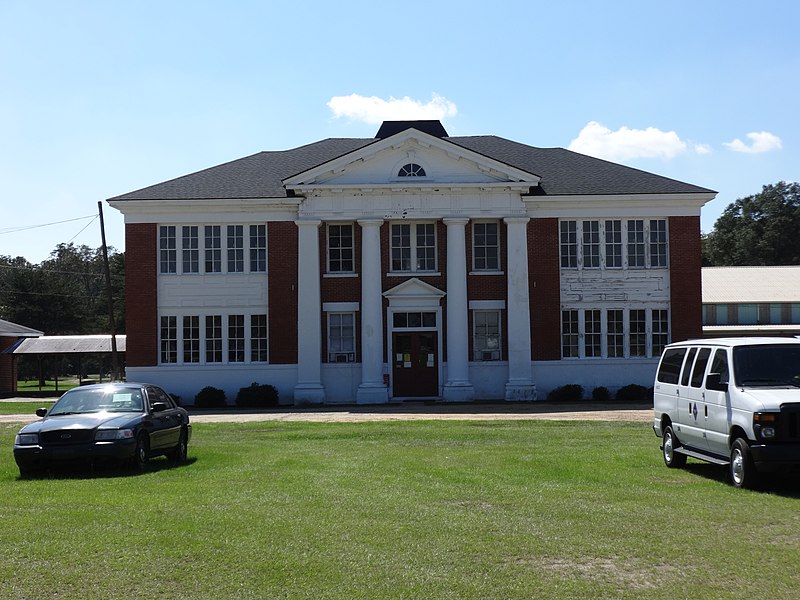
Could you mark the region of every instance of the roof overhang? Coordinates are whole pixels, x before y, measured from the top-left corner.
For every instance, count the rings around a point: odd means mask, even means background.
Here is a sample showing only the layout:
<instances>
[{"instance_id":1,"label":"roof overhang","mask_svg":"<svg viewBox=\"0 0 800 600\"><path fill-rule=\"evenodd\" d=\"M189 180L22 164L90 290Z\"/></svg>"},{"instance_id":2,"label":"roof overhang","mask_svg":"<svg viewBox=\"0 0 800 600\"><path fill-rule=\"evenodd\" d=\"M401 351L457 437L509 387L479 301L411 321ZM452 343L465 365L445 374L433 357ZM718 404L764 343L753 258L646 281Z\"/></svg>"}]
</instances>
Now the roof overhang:
<instances>
[{"instance_id":1,"label":"roof overhang","mask_svg":"<svg viewBox=\"0 0 800 600\"><path fill-rule=\"evenodd\" d=\"M663 216L699 216L703 206L715 197L717 193L700 193L678 194L646 194L543 196L539 195L523 196L522 198L530 214L539 217L550 217L595 216L617 216L633 211L639 214L649 214Z\"/></svg>"}]
</instances>

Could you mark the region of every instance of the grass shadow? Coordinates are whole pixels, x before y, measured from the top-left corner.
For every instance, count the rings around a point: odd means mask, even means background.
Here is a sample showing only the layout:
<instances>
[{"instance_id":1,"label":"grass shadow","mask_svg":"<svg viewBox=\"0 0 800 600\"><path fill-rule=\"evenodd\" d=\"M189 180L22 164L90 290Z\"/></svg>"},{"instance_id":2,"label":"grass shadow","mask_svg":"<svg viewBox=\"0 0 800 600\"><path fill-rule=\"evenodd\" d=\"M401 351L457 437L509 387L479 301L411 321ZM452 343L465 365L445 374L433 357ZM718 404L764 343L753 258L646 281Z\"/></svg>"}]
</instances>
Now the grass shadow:
<instances>
[{"instance_id":1,"label":"grass shadow","mask_svg":"<svg viewBox=\"0 0 800 600\"><path fill-rule=\"evenodd\" d=\"M762 474L760 485L752 491L762 493L778 495L790 498L800 498L800 472L793 471L785 473ZM727 466L721 466L703 462L690 462L685 466L685 470L700 477L726 485L731 485Z\"/></svg>"},{"instance_id":2,"label":"grass shadow","mask_svg":"<svg viewBox=\"0 0 800 600\"><path fill-rule=\"evenodd\" d=\"M197 458L189 457L185 462L179 463L163 458L150 459L143 471L136 470L124 465L109 463L72 464L68 463L53 465L38 472L16 477L18 481L41 480L84 480L118 478L129 478L164 471L170 471L190 466L196 462Z\"/></svg>"}]
</instances>

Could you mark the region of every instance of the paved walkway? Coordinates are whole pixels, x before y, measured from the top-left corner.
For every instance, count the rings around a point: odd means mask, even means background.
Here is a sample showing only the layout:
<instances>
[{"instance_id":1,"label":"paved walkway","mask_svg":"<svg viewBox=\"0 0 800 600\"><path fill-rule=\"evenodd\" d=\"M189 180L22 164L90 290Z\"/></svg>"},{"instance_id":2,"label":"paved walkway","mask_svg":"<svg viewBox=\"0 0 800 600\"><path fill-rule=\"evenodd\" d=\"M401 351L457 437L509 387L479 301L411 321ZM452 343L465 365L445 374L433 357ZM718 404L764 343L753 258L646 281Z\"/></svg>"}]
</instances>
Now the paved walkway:
<instances>
[{"instance_id":1,"label":"paved walkway","mask_svg":"<svg viewBox=\"0 0 800 600\"><path fill-rule=\"evenodd\" d=\"M580 403L514 402L480 403L435 403L405 402L386 405L353 405L299 408L292 407L258 410L197 410L189 407L191 421L195 423L276 421L341 422L394 421L409 420L575 420L651 422L653 413L651 405L584 402ZM7 422L27 423L37 419L34 414L0 415L0 423ZM9 399L2 402L25 400L29 402L36 399Z\"/></svg>"}]
</instances>

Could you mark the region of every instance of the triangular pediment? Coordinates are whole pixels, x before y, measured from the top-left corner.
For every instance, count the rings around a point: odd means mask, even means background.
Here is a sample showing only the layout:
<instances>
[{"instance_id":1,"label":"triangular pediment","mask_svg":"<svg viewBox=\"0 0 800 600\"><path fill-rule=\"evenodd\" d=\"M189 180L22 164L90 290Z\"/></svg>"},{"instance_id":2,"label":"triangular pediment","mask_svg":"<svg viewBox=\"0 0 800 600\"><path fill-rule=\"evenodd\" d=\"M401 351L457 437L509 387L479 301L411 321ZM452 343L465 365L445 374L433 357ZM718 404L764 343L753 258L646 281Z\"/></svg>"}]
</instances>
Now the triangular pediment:
<instances>
[{"instance_id":1,"label":"triangular pediment","mask_svg":"<svg viewBox=\"0 0 800 600\"><path fill-rule=\"evenodd\" d=\"M438 288L417 278L411 278L384 292L383 294L389 301L392 306L404 305L407 306L438 306L441 298L447 294Z\"/></svg>"},{"instance_id":2,"label":"triangular pediment","mask_svg":"<svg viewBox=\"0 0 800 600\"><path fill-rule=\"evenodd\" d=\"M283 180L286 189L298 191L315 188L394 187L424 187L472 185L509 185L536 186L539 182L539 176L511 166L484 154L480 154L442 138L437 137L413 128L409 128ZM403 168L408 165L420 166L425 175L404 176Z\"/></svg>"}]
</instances>

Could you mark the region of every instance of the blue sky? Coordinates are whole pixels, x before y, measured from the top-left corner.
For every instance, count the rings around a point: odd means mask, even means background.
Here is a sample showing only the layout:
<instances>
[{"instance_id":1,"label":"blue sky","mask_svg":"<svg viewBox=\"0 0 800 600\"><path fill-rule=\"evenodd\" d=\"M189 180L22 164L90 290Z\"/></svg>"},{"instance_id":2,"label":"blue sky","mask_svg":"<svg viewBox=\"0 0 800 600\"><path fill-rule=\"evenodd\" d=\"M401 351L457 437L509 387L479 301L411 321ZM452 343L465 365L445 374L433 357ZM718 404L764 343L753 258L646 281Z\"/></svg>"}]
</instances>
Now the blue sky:
<instances>
[{"instance_id":1,"label":"blue sky","mask_svg":"<svg viewBox=\"0 0 800 600\"><path fill-rule=\"evenodd\" d=\"M97 201L264 150L286 149L329 137L372 137L383 119L440 118L451 135L495 134L537 147L565 147L717 190L718 198L703 209L702 229L709 232L722 210L736 199L759 192L764 184L800 180L800 51L795 40L800 4L792 0L749 2L733 0L603 1L385 2L174 1L0 0L0 255L22 256L34 263L44 261L59 242L100 246ZM108 243L124 250L123 219L104 202Z\"/></svg>"}]
</instances>

